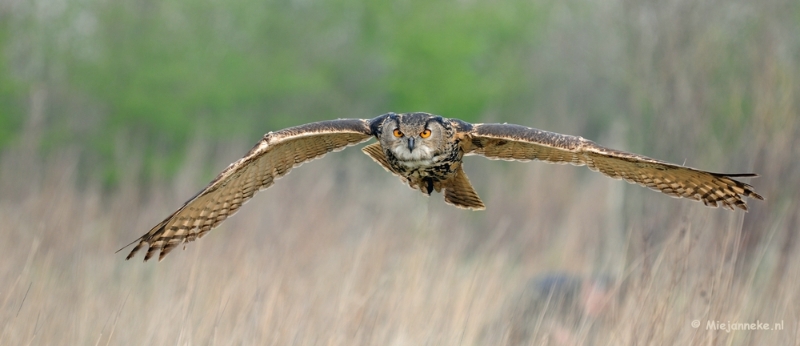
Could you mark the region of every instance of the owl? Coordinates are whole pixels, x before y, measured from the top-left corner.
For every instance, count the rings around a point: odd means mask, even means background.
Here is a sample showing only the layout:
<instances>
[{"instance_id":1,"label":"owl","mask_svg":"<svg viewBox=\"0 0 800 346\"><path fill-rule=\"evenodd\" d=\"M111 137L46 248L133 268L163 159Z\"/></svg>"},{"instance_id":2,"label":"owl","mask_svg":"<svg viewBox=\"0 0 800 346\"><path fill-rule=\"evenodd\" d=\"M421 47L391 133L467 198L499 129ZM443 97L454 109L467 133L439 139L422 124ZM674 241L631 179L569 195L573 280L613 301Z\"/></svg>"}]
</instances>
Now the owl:
<instances>
[{"instance_id":1,"label":"owl","mask_svg":"<svg viewBox=\"0 0 800 346\"><path fill-rule=\"evenodd\" d=\"M521 161L539 160L544 162L584 166L613 178L641 185L674 197L680 197L701 201L708 206L747 210L744 197L764 200L752 186L734 179L741 177L755 177L756 174L731 174L713 173L607 148L580 137L560 134L513 124L472 124L427 113L399 113L389 113L370 119L342 119L311 123L268 133L242 158L228 166L205 188L188 200L185 204L128 246L138 242L126 259L132 258L140 249L147 247L145 262L158 252L160 260L179 244L193 241L203 236L235 212L258 191L272 186L276 180L303 163L366 141L374 137L378 141L365 147L361 150L389 172L397 176L410 187L428 196L434 192L443 193L445 202L463 209L482 210L486 206L473 188L462 166L464 155L482 155L490 159Z\"/></svg>"}]
</instances>

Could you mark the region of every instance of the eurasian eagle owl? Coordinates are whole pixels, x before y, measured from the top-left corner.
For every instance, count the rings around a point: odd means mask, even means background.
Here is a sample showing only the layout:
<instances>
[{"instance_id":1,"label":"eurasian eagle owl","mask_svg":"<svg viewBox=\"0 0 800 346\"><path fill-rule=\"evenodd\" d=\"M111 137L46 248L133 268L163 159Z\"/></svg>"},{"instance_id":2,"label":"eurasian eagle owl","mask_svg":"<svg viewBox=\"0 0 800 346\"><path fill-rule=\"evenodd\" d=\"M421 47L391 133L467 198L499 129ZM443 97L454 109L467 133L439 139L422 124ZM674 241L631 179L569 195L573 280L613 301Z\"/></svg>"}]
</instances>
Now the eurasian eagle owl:
<instances>
[{"instance_id":1,"label":"eurasian eagle owl","mask_svg":"<svg viewBox=\"0 0 800 346\"><path fill-rule=\"evenodd\" d=\"M456 119L450 119L426 113L388 113L372 119L342 119L312 123L269 133L241 159L228 166L205 188L169 216L131 244L138 242L126 259L132 258L142 247L149 246L145 261L159 251L159 261L176 246L203 236L235 212L259 190L267 188L295 167L333 151L337 151L375 137L379 141L361 149L371 158L410 186L426 195L444 191L444 201L457 207L475 210L484 209L484 205L470 183L462 167L462 156L478 154L493 159L527 161L532 160L580 166L585 165L612 178L638 184L669 195L702 201L706 206L747 209L743 196L763 200L752 186L734 179L738 177L754 177L756 174L730 174L712 173L607 148L580 137L559 134L513 124L472 124Z\"/></svg>"}]
</instances>

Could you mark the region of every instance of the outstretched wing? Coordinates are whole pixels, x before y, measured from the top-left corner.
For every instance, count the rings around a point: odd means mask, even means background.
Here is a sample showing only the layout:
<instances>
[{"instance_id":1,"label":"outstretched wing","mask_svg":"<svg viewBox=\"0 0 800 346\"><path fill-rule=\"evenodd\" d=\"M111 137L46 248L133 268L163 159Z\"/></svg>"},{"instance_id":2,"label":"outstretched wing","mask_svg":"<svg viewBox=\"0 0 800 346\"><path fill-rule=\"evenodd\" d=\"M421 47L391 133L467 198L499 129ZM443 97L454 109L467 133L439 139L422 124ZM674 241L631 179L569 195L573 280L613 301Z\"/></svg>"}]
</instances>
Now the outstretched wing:
<instances>
[{"instance_id":1,"label":"outstretched wing","mask_svg":"<svg viewBox=\"0 0 800 346\"><path fill-rule=\"evenodd\" d=\"M479 154L491 159L516 160L524 161L535 160L561 164L585 165L594 171L598 171L614 179L623 179L630 183L635 183L672 196L687 198L704 202L706 206L717 207L719 203L724 207L732 210L736 207L747 211L747 204L741 199L745 196L761 200L764 198L756 193L751 185L732 179L736 177L755 177L757 174L727 174L707 172L630 153L606 148L581 137L565 135L512 124L475 124L467 133L464 146L466 154Z\"/></svg>"},{"instance_id":2,"label":"outstretched wing","mask_svg":"<svg viewBox=\"0 0 800 346\"><path fill-rule=\"evenodd\" d=\"M338 120L317 122L268 133L247 155L230 165L213 180L210 184L171 215L134 242L138 242L126 259L132 258L142 247L149 246L145 259L147 260L160 250L159 261L176 246L184 242L190 242L204 235L234 213L259 190L272 186L275 180L287 174L291 169L311 160L319 158L332 151L337 151L349 146L363 142L372 137L368 119L340 119Z\"/></svg>"}]
</instances>

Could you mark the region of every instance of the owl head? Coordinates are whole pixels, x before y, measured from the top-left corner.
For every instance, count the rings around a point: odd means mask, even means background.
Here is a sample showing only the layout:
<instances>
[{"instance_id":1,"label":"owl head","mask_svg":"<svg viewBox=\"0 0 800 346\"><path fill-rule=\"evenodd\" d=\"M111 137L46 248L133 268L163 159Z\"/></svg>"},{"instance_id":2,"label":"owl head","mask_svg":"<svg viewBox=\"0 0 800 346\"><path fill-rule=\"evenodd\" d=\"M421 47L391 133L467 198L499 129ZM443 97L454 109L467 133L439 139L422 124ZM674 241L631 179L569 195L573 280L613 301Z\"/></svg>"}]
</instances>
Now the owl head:
<instances>
[{"instance_id":1,"label":"owl head","mask_svg":"<svg viewBox=\"0 0 800 346\"><path fill-rule=\"evenodd\" d=\"M380 138L381 146L386 150L390 150L400 161L427 161L443 151L446 145L448 133L441 117L426 113L416 113L392 114L382 123Z\"/></svg>"}]
</instances>

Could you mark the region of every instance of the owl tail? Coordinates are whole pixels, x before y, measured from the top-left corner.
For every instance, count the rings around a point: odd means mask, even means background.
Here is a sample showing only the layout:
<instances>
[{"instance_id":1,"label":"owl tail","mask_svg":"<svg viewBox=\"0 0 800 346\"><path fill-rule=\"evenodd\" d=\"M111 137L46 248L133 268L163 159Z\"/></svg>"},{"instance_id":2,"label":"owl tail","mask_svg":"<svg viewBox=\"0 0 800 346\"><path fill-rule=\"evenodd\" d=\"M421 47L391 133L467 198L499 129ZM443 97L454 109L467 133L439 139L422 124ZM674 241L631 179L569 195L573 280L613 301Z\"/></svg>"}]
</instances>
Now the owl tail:
<instances>
[{"instance_id":1,"label":"owl tail","mask_svg":"<svg viewBox=\"0 0 800 346\"><path fill-rule=\"evenodd\" d=\"M434 190L439 191L444 188L445 201L450 204L460 208L475 210L483 210L485 207L482 201L475 191L460 165L452 178L443 182L433 182L428 180L429 184L422 187L410 184L411 188L422 192L423 194L428 195ZM365 147L361 150L388 171L400 177L406 183L410 183L407 179L393 171L379 143L374 143Z\"/></svg>"},{"instance_id":2,"label":"owl tail","mask_svg":"<svg viewBox=\"0 0 800 346\"><path fill-rule=\"evenodd\" d=\"M479 196L475 191L462 167L459 167L451 179L443 183L444 189L444 197L446 202L460 208L475 210L484 210L485 206Z\"/></svg>"}]
</instances>

